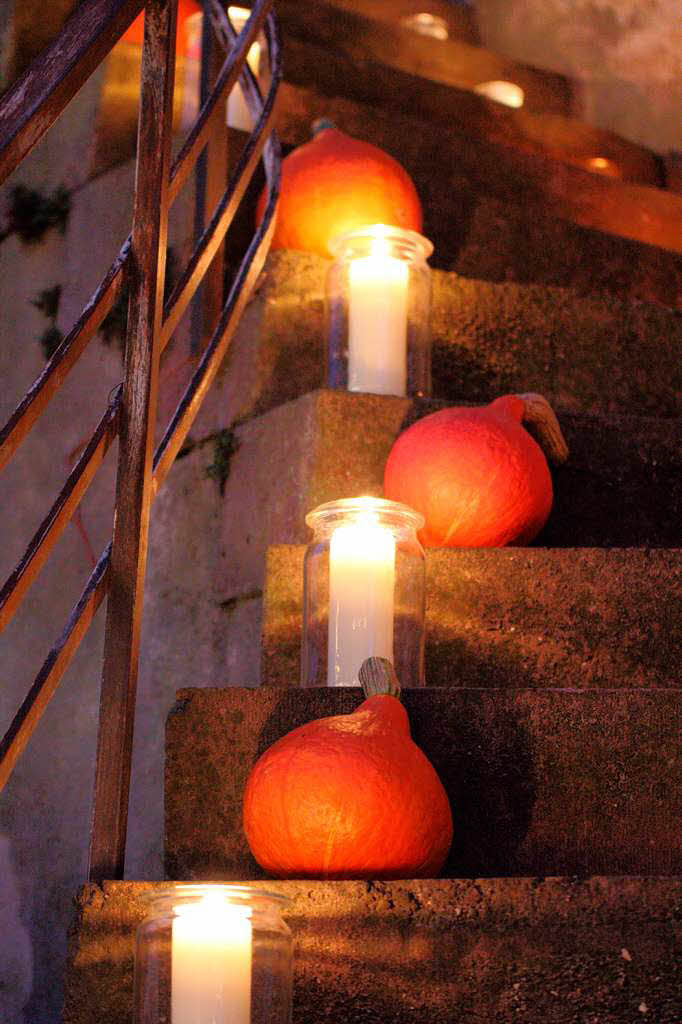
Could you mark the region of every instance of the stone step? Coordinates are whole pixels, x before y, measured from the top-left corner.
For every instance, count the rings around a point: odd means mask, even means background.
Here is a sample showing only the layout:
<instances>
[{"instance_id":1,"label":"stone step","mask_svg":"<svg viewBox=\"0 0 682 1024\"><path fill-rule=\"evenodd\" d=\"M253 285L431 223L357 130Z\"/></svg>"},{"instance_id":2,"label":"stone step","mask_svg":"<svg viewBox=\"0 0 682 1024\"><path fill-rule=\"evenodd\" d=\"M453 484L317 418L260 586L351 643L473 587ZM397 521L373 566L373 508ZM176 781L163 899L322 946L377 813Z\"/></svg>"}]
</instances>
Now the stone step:
<instances>
[{"instance_id":1,"label":"stone step","mask_svg":"<svg viewBox=\"0 0 682 1024\"><path fill-rule=\"evenodd\" d=\"M225 510L218 525L216 578L218 598L231 615L225 631L227 648L242 652L239 671L230 681L248 684L258 681L260 668L260 599L264 585L267 546L278 543L307 543L306 513L325 501L365 494L381 495L385 460L404 423L424 409L406 399L318 390L243 422L233 433L239 446L231 459L224 489ZM571 547L618 546L676 547L680 542L682 491L680 420L590 418L560 415L573 451L568 464L555 472L556 503L540 543Z\"/></svg>"},{"instance_id":2,"label":"stone step","mask_svg":"<svg viewBox=\"0 0 682 1024\"><path fill-rule=\"evenodd\" d=\"M594 877L586 879L550 878L372 882L269 882L263 887L287 896L291 901L284 915L294 937L294 1024L342 1021L347 1024L408 1024L425 1017L434 1024L492 1024L595 1022L602 1024L624 1024L641 1020L664 1024L678 1024L682 993L682 976L676 956L682 910L682 883L679 879ZM68 970L63 1024L129 1024L132 1014L134 931L145 915L153 883L105 882L103 886L85 885L78 894Z\"/></svg>"},{"instance_id":3,"label":"stone step","mask_svg":"<svg viewBox=\"0 0 682 1024\"><path fill-rule=\"evenodd\" d=\"M679 1024L682 999L682 975L677 958L682 910L682 883L679 879L539 878L389 882L270 882L255 887L282 894L291 900L284 914L294 938L294 1024L323 1024L329 1020L353 1024L409 1024L426 1017L433 1024L493 1024L596 1022L610 1024L650 1021L660 1024ZM105 881L102 886L84 885L78 896L71 942L64 1024L129 1024L132 1012L134 933L145 914L155 883Z\"/></svg>"},{"instance_id":4,"label":"stone step","mask_svg":"<svg viewBox=\"0 0 682 1024\"><path fill-rule=\"evenodd\" d=\"M400 109L387 109L376 99L321 94L315 89L282 84L277 113L277 132L289 147L308 141L311 125L318 117L328 117L343 131L384 148L401 162L415 182L424 210L424 232L435 245L433 265L469 276L497 281L531 282L569 286L587 292L597 289L677 307L682 307L682 257L680 250L682 198L664 190L622 183L570 167L532 152L486 140L463 121L457 131L413 112L396 93Z\"/></svg>"},{"instance_id":5,"label":"stone step","mask_svg":"<svg viewBox=\"0 0 682 1024\"><path fill-rule=\"evenodd\" d=\"M682 388L682 316L658 306L622 300L607 293L582 295L570 289L532 284L500 283L463 278L453 273L433 271L433 396L447 401L486 402L508 391L540 391L559 407L576 413L668 417L680 415ZM288 250L270 254L258 289L245 312L226 359L224 376L211 400L229 420L239 420L325 385L325 278L330 263L318 257Z\"/></svg>"},{"instance_id":6,"label":"stone step","mask_svg":"<svg viewBox=\"0 0 682 1024\"><path fill-rule=\"evenodd\" d=\"M680 773L680 690L619 691L428 689L403 691L414 738L433 763L449 795L455 824L453 845L443 871L445 877L462 877L573 874L672 874L682 872L682 777ZM250 854L241 826L242 794L252 766L261 753L289 730L317 718L352 711L363 699L357 688L280 689L264 687L178 690L178 701L167 720L165 784L165 864L167 877L208 880L262 878L264 874Z\"/></svg>"},{"instance_id":7,"label":"stone step","mask_svg":"<svg viewBox=\"0 0 682 1024\"><path fill-rule=\"evenodd\" d=\"M679 687L682 643L682 549L432 549L426 551L426 621L425 674L430 687L651 688ZM268 686L290 687L300 685L304 546L275 545L268 549L263 603L261 681Z\"/></svg>"}]
</instances>

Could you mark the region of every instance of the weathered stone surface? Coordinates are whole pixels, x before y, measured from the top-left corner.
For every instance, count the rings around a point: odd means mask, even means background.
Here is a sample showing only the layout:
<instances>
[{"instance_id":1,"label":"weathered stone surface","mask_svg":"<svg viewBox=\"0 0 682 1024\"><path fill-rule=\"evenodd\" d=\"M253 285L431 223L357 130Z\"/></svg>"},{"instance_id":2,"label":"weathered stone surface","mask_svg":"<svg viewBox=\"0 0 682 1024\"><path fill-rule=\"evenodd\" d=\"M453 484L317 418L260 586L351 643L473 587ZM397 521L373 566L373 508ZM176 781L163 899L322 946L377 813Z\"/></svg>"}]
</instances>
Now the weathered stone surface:
<instances>
[{"instance_id":1,"label":"weathered stone surface","mask_svg":"<svg viewBox=\"0 0 682 1024\"><path fill-rule=\"evenodd\" d=\"M434 395L439 398L457 398L470 401L488 400L507 391L541 391L563 409L585 413L672 416L680 414L679 395L682 385L682 317L656 306L626 302L606 293L578 296L569 289L531 284L498 284L464 279L453 274L435 273L432 322Z\"/></svg>"},{"instance_id":2,"label":"weathered stone surface","mask_svg":"<svg viewBox=\"0 0 682 1024\"><path fill-rule=\"evenodd\" d=\"M329 263L313 254L284 250L269 254L263 272L248 302L232 340L218 377L204 403L192 428L193 435L199 437L218 428L227 427L323 386L325 381L324 308L324 282ZM250 216L248 226L249 237L253 229Z\"/></svg>"},{"instance_id":3,"label":"weathered stone surface","mask_svg":"<svg viewBox=\"0 0 682 1024\"><path fill-rule=\"evenodd\" d=\"M680 771L680 690L628 691L413 689L402 692L415 739L435 766L451 799L456 834L443 873L446 877L501 875L620 873L631 874L675 873L682 871L682 775ZM166 815L166 875L203 880L264 877L250 853L240 824L243 791L253 763L272 743L292 729L318 717L350 712L363 700L358 688L287 689L223 689L181 690L167 724L165 805Z\"/></svg>"},{"instance_id":4,"label":"weathered stone surface","mask_svg":"<svg viewBox=\"0 0 682 1024\"><path fill-rule=\"evenodd\" d=\"M610 549L497 549L432 549L426 551L426 678L428 686L602 688L673 687L680 685L679 653L682 648L682 550ZM270 686L299 686L304 546L277 545L269 548L263 606L261 681Z\"/></svg>"},{"instance_id":5,"label":"weathered stone surface","mask_svg":"<svg viewBox=\"0 0 682 1024\"><path fill-rule=\"evenodd\" d=\"M305 517L306 513L322 502L361 493L380 494L384 463L410 402L406 399L328 391L316 391L245 422L236 431L239 448L232 458L225 488L225 509L221 537L223 560L220 576L226 600L262 589L264 577L265 552L270 542L306 539Z\"/></svg>"},{"instance_id":6,"label":"weathered stone surface","mask_svg":"<svg viewBox=\"0 0 682 1024\"><path fill-rule=\"evenodd\" d=\"M471 1024L518 1024L522 1022L624 1024L641 1020L664 1024L679 1024L682 978L676 958L679 951L682 882L673 878L555 878L374 882L268 882L264 887L287 895L291 902L284 915L294 937L294 1024L319 1024L342 1021L346 1024L409 1024L419 1018L442 1024L465 1020ZM71 942L64 1024L129 1024L131 1019L135 929L143 918L153 885L131 882L84 886L79 893Z\"/></svg>"},{"instance_id":7,"label":"weathered stone surface","mask_svg":"<svg viewBox=\"0 0 682 1024\"><path fill-rule=\"evenodd\" d=\"M433 393L438 400L486 402L508 391L540 391L561 408L579 413L664 416L678 415L682 383L682 316L658 306L626 301L605 292L586 295L562 287L477 280L436 270L433 274L432 331L433 339ZM193 433L200 437L210 419L211 429L230 425L325 385L325 277L330 263L314 255L287 250L270 254L260 284L248 307L232 342L223 373Z\"/></svg>"}]
</instances>

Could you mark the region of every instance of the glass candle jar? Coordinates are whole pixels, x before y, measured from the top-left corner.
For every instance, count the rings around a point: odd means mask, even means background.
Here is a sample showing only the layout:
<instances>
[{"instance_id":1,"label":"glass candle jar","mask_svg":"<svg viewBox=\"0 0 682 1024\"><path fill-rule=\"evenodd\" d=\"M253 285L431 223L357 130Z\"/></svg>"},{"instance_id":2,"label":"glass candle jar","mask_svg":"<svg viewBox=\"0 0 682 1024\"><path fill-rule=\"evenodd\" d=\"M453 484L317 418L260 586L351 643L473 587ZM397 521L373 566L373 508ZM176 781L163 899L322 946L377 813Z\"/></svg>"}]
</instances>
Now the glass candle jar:
<instances>
[{"instance_id":1,"label":"glass candle jar","mask_svg":"<svg viewBox=\"0 0 682 1024\"><path fill-rule=\"evenodd\" d=\"M292 1001L292 935L280 915L287 898L241 885L213 884L174 884L151 895L149 914L137 930L133 1024L290 1024Z\"/></svg>"},{"instance_id":2,"label":"glass candle jar","mask_svg":"<svg viewBox=\"0 0 682 1024\"><path fill-rule=\"evenodd\" d=\"M315 532L304 559L304 595L301 686L357 686L359 666L370 656L383 656L392 662L402 687L423 686L425 583L425 558L416 532L425 524L422 516L404 504L378 498L362 497L324 503L306 516L306 524Z\"/></svg>"},{"instance_id":3,"label":"glass candle jar","mask_svg":"<svg viewBox=\"0 0 682 1024\"><path fill-rule=\"evenodd\" d=\"M343 234L328 244L335 258L327 276L326 297L328 352L327 382L329 387L354 391L403 396L429 396L431 392L431 352L430 321L431 271L426 261L434 250L431 242L416 232L377 223Z\"/></svg>"}]
</instances>

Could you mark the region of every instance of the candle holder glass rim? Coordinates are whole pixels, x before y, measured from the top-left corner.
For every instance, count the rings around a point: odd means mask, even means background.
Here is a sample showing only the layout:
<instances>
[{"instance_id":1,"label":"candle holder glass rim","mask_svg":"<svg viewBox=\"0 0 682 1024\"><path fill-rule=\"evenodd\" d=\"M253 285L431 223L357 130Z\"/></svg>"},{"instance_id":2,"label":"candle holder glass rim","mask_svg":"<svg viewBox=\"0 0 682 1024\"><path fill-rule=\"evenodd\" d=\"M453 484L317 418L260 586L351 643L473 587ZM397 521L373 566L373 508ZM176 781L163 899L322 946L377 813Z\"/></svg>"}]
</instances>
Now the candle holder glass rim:
<instances>
[{"instance_id":1,"label":"candle holder glass rim","mask_svg":"<svg viewBox=\"0 0 682 1024\"><path fill-rule=\"evenodd\" d=\"M358 517L368 513L376 513L383 525L412 529L418 531L422 529L425 523L423 515L408 505L387 499L371 496L362 496L358 497L339 499L321 504L306 514L305 521L307 526L316 531L323 527L331 528L350 517Z\"/></svg>"},{"instance_id":2,"label":"candle holder glass rim","mask_svg":"<svg viewBox=\"0 0 682 1024\"><path fill-rule=\"evenodd\" d=\"M164 911L173 914L177 907L195 903L208 895L215 897L222 896L224 905L248 908L252 910L265 909L284 910L291 902L290 897L282 893L261 889L239 884L215 882L205 882L187 883L178 882L167 884L160 888L155 888L142 894L141 900L149 905L151 914L155 915Z\"/></svg>"},{"instance_id":3,"label":"candle holder glass rim","mask_svg":"<svg viewBox=\"0 0 682 1024\"><path fill-rule=\"evenodd\" d=\"M396 258L428 260L434 251L433 243L427 238L414 230L381 223L376 223L358 227L329 239L328 248L334 259L350 259L367 257L372 242L379 239L383 240L393 250L390 254Z\"/></svg>"}]
</instances>

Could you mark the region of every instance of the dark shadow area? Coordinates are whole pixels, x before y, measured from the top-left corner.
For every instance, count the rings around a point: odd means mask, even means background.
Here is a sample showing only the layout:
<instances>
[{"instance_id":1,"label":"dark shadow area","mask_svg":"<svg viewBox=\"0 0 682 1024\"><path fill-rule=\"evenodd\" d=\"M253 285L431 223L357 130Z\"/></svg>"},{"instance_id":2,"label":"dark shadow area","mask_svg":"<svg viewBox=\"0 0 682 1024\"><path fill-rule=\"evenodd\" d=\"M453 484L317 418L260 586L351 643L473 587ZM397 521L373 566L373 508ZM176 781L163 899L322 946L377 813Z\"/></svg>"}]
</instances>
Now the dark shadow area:
<instances>
[{"instance_id":1,"label":"dark shadow area","mask_svg":"<svg viewBox=\"0 0 682 1024\"><path fill-rule=\"evenodd\" d=\"M454 841L443 871L444 877L478 877L513 873L516 849L522 844L531 824L536 794L535 768L529 729L518 707L510 699L505 713L500 713L500 706L506 699L502 693L463 695L454 703L447 690L439 693L412 690L405 693L404 701L409 713L413 737L434 766L449 796L454 820Z\"/></svg>"}]
</instances>

